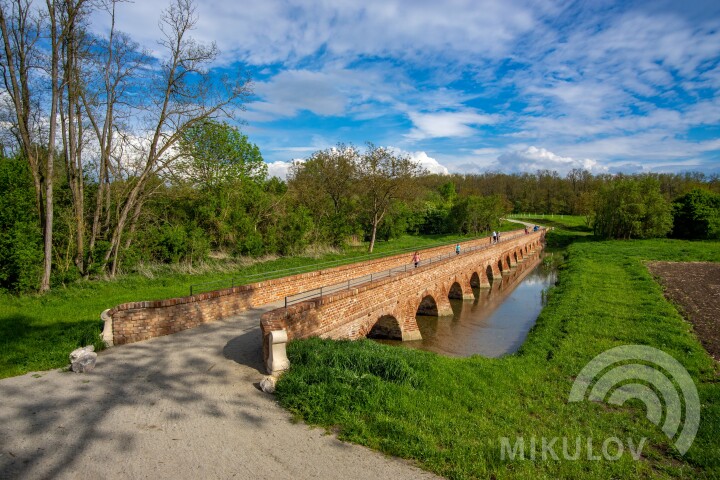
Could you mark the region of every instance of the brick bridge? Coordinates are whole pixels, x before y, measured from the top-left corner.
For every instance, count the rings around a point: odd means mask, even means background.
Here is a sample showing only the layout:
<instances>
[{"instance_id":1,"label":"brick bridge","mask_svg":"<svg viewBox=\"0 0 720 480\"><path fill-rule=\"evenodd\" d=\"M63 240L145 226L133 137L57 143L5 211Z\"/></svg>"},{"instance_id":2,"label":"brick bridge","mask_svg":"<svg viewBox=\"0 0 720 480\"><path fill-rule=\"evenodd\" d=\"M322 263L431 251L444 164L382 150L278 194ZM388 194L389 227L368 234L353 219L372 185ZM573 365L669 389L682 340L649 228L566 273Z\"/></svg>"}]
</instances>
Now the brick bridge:
<instances>
[{"instance_id":1,"label":"brick bridge","mask_svg":"<svg viewBox=\"0 0 720 480\"><path fill-rule=\"evenodd\" d=\"M215 320L230 317L242 311L280 301L309 290L346 283L350 288L266 313L261 320L264 350L271 331L285 329L290 340L315 335L332 338L357 338L368 335L417 340L420 336L414 314L451 314L448 298L472 298L472 287L490 286L490 282L542 247L544 231L525 234L523 230L503 233L499 243L492 244L487 237L461 243L461 255L454 255L454 244L420 250L423 259L436 259L431 263L408 269L411 254L397 255L194 295L163 300L125 303L104 311L101 316L105 323L103 337L110 346L130 343L173 333ZM378 280L378 272L394 272ZM364 282L363 277L374 275L373 281Z\"/></svg>"},{"instance_id":2,"label":"brick bridge","mask_svg":"<svg viewBox=\"0 0 720 480\"><path fill-rule=\"evenodd\" d=\"M545 232L541 230L533 233L516 232L505 234L507 238L496 244L489 244L487 238L480 244L461 249L461 255L454 255L451 245L444 247L446 255L437 261L404 271L395 272L384 278L346 288L338 292L271 311L262 316L263 346L266 363L270 346L269 334L274 331L286 330L288 340L315 336L338 339L356 339L364 337L377 337L406 340L419 340L421 336L415 317L422 314L440 316L453 315L449 299L474 299L472 287L490 287L491 283L527 257L536 253L542 246ZM409 260L407 255L402 260L406 266Z\"/></svg>"}]
</instances>

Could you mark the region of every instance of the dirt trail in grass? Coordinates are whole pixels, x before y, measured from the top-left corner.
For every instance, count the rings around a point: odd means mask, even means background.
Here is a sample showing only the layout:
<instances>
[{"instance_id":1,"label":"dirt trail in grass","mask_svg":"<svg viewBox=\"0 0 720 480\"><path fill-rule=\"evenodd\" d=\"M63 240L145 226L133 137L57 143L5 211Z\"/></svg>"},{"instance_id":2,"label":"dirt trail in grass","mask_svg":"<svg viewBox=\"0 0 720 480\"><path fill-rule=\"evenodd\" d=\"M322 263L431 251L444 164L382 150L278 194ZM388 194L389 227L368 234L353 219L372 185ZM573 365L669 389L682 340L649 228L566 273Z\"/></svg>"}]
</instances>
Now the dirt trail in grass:
<instances>
[{"instance_id":1,"label":"dirt trail in grass","mask_svg":"<svg viewBox=\"0 0 720 480\"><path fill-rule=\"evenodd\" d=\"M720 263L704 262L649 262L648 267L652 274L659 277L665 290L665 295L672 301L681 306L685 317L693 324L696 335L705 348L715 360L720 361Z\"/></svg>"},{"instance_id":2,"label":"dirt trail in grass","mask_svg":"<svg viewBox=\"0 0 720 480\"><path fill-rule=\"evenodd\" d=\"M180 333L130 345L116 347L100 353L96 370L86 375L55 371L29 374L0 381L0 478L156 478L160 479L233 478L301 479L305 478L392 479L437 478L399 459L391 458L359 446L344 443L318 429L312 429L301 423L293 423L288 413L277 405L273 397L258 390L255 385L262 377L260 346L259 316L264 310L257 309L232 319L210 323Z\"/></svg>"}]
</instances>

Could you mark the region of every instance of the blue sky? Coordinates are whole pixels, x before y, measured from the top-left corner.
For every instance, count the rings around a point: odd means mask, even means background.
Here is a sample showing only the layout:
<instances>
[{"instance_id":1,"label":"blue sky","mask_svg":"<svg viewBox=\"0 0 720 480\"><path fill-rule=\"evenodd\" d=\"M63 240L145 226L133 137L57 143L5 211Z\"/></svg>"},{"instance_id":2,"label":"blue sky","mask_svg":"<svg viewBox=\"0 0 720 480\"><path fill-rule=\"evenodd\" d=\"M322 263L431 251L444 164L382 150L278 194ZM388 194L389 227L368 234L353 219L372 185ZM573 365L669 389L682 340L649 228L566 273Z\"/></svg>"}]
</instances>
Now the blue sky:
<instances>
[{"instance_id":1,"label":"blue sky","mask_svg":"<svg viewBox=\"0 0 720 480\"><path fill-rule=\"evenodd\" d=\"M222 53L215 67L219 71L240 63L253 75L254 97L236 117L244 122L241 128L260 148L273 173L282 176L289 162L340 142L389 146L409 155L436 172L531 171L547 167L563 174L572 168L586 168L594 172L695 171L720 174L720 4L717 0L552 2L540 0L465 1L383 0L254 1L198 0L198 24L192 35L202 42L216 41ZM158 21L166 0L141 1L118 4L118 26L151 51L157 49ZM108 21L98 14L92 27L102 32Z\"/></svg>"}]
</instances>

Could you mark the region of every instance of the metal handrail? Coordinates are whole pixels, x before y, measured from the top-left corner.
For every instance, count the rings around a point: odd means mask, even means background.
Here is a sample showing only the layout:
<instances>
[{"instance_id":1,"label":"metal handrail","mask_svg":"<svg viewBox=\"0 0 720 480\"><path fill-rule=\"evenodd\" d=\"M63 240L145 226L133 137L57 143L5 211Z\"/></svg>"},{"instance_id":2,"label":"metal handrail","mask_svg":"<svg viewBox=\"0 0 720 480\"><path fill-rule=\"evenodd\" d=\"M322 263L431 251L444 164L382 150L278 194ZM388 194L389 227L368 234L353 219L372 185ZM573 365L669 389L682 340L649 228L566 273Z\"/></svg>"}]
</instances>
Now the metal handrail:
<instances>
[{"instance_id":1,"label":"metal handrail","mask_svg":"<svg viewBox=\"0 0 720 480\"><path fill-rule=\"evenodd\" d=\"M389 257L416 250L416 246L407 248L394 250L387 252L374 253L352 258L346 258L308 265L289 268L279 270L234 276L230 278L230 288L249 283L256 283L251 280L260 281L257 279L267 280L279 278L294 274L307 273L324 269L319 267L329 267L345 265L370 260L377 258ZM203 287L213 285L227 285L228 279L224 279L207 282L192 284L189 287L191 297L197 291L197 287ZM448 245L447 243L439 242L438 243L426 245L423 249L435 248L439 246ZM463 243L483 238L490 238L488 237L476 237L462 240Z\"/></svg>"},{"instance_id":2,"label":"metal handrail","mask_svg":"<svg viewBox=\"0 0 720 480\"><path fill-rule=\"evenodd\" d=\"M379 272L373 273L350 279L345 282L324 286L291 295L285 297L285 310L289 306L306 300L312 298L322 298L324 294L335 293L341 291L349 290L351 287L368 283L372 284L374 281L391 276L393 272L407 272L409 264L399 267L394 267L390 269ZM479 245L463 249L460 254L450 253L436 256L424 261L419 262L419 266L431 265L435 262L440 261L449 257L457 257L465 253L488 249L502 242L527 235L524 233L519 233L508 237L501 237L500 241L486 245ZM368 277L370 281L362 281ZM546 230L542 226L540 230Z\"/></svg>"}]
</instances>

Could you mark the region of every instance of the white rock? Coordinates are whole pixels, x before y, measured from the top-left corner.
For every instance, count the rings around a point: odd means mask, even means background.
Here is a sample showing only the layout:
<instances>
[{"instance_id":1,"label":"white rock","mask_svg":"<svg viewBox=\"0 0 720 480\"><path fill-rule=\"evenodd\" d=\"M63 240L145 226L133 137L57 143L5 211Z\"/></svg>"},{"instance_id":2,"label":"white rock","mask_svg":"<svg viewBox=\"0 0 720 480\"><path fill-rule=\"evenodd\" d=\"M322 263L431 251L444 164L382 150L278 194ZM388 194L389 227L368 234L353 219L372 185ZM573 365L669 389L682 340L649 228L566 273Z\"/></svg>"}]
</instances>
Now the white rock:
<instances>
[{"instance_id":1,"label":"white rock","mask_svg":"<svg viewBox=\"0 0 720 480\"><path fill-rule=\"evenodd\" d=\"M93 344L77 349L70 353L71 371L78 373L86 373L92 370L96 363L97 355L94 351L94 347Z\"/></svg>"}]
</instances>

